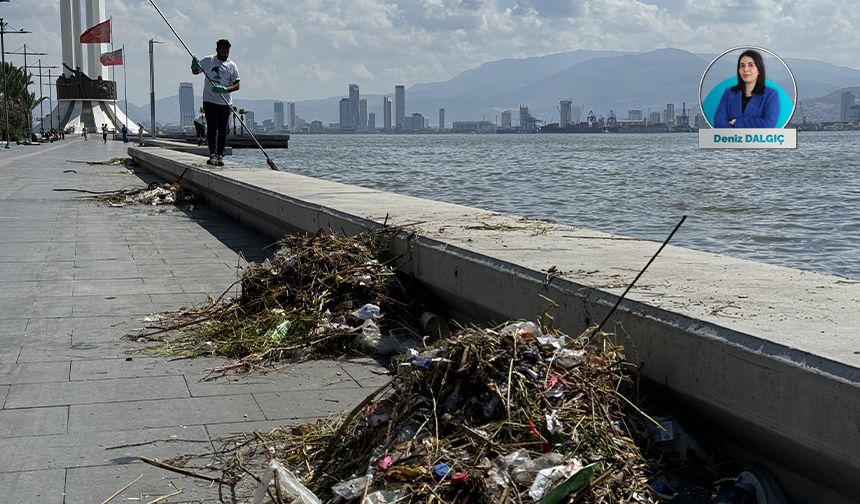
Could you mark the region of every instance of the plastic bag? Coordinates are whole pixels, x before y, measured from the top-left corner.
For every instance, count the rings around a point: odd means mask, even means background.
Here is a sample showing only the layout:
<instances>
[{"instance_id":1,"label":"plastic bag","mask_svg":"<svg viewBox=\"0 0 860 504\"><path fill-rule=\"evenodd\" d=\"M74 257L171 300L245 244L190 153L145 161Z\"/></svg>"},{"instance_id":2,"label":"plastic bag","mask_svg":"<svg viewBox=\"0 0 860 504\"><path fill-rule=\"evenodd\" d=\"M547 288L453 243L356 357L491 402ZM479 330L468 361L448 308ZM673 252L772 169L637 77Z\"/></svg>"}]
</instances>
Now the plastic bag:
<instances>
[{"instance_id":1,"label":"plastic bag","mask_svg":"<svg viewBox=\"0 0 860 504\"><path fill-rule=\"evenodd\" d=\"M351 313L355 318L362 320L366 320L378 318L380 314L380 307L376 305L372 304L366 304Z\"/></svg>"},{"instance_id":2,"label":"plastic bag","mask_svg":"<svg viewBox=\"0 0 860 504\"><path fill-rule=\"evenodd\" d=\"M308 489L287 469L278 461L274 459L269 462L266 472L262 477L255 494L253 504L261 504L266 497L268 489L273 479L277 476L277 483L280 487L281 491L294 498L296 503L303 504L321 504L321 501Z\"/></svg>"}]
</instances>

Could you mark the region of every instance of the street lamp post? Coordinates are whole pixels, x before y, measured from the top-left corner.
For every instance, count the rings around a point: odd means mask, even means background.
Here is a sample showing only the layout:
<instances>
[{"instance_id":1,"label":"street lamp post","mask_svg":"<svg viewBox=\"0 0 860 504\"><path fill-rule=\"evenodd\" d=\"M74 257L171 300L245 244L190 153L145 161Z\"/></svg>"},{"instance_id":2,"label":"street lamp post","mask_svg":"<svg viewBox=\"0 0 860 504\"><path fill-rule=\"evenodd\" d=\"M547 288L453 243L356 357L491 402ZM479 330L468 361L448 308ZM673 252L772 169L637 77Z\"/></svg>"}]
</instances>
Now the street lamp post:
<instances>
[{"instance_id":1,"label":"street lamp post","mask_svg":"<svg viewBox=\"0 0 860 504\"><path fill-rule=\"evenodd\" d=\"M163 43L150 38L149 43L150 76L150 105L152 136L155 139L157 135L157 129L155 124L156 104L155 106L154 73L154 43Z\"/></svg>"},{"instance_id":2,"label":"street lamp post","mask_svg":"<svg viewBox=\"0 0 860 504\"><path fill-rule=\"evenodd\" d=\"M3 89L4 101L5 123L5 134L6 138L5 149L10 149L9 139L10 141L8 118L8 98L7 75L7 71L5 59L5 53L4 36L6 32L6 25L4 21L4 18L0 17L0 62L2 62L3 76ZM13 33L30 33L22 30L10 32Z\"/></svg>"}]
</instances>

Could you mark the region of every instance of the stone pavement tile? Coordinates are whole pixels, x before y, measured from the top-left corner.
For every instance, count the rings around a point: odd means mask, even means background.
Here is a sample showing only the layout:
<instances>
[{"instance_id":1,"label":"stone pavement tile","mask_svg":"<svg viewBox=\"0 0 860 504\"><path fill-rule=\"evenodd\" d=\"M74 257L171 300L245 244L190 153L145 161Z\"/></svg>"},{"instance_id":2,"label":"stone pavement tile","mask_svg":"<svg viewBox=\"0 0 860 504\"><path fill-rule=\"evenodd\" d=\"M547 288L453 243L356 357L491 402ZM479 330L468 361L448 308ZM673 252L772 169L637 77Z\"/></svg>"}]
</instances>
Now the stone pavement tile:
<instances>
[{"instance_id":1,"label":"stone pavement tile","mask_svg":"<svg viewBox=\"0 0 860 504\"><path fill-rule=\"evenodd\" d=\"M119 465L135 462L139 456L166 458L183 453L204 452L212 448L206 430L201 426L144 429L7 438L0 438L0 473L4 472L4 467L22 471L112 464Z\"/></svg>"},{"instance_id":2,"label":"stone pavement tile","mask_svg":"<svg viewBox=\"0 0 860 504\"><path fill-rule=\"evenodd\" d=\"M55 341L62 340L69 343L74 326L68 318L29 318L24 333L30 342L37 341L41 339Z\"/></svg>"},{"instance_id":3,"label":"stone pavement tile","mask_svg":"<svg viewBox=\"0 0 860 504\"><path fill-rule=\"evenodd\" d=\"M120 279L130 279L139 278L137 268L137 264L133 261L109 259L100 260L74 261L74 280L97 280Z\"/></svg>"},{"instance_id":4,"label":"stone pavement tile","mask_svg":"<svg viewBox=\"0 0 860 504\"><path fill-rule=\"evenodd\" d=\"M107 246L103 248L95 247L88 247L84 250L76 249L74 257L77 262L81 260L88 261L103 259L130 261L134 259L126 244L122 246Z\"/></svg>"},{"instance_id":5,"label":"stone pavement tile","mask_svg":"<svg viewBox=\"0 0 860 504\"><path fill-rule=\"evenodd\" d=\"M18 343L11 344L0 341L0 363L4 364L8 364L17 362L19 356L22 348L22 345Z\"/></svg>"},{"instance_id":6,"label":"stone pavement tile","mask_svg":"<svg viewBox=\"0 0 860 504\"><path fill-rule=\"evenodd\" d=\"M306 391L258 393L253 395L268 420L295 420L321 418L340 413L350 410L363 400L372 390L352 388L350 389L331 389L322 394L317 391Z\"/></svg>"},{"instance_id":7,"label":"stone pavement tile","mask_svg":"<svg viewBox=\"0 0 860 504\"><path fill-rule=\"evenodd\" d=\"M149 295L151 300L152 307L152 311L170 311L185 307L187 308L205 305L207 301L205 295L201 296L197 293L192 293L188 294L182 293L174 294L153 294Z\"/></svg>"},{"instance_id":8,"label":"stone pavement tile","mask_svg":"<svg viewBox=\"0 0 860 504\"><path fill-rule=\"evenodd\" d=\"M114 316L104 316L76 317L71 320L71 324L76 335L97 331L110 332L118 335L122 335L134 328L143 327L146 323L141 320L142 316L137 316L116 315Z\"/></svg>"},{"instance_id":9,"label":"stone pavement tile","mask_svg":"<svg viewBox=\"0 0 860 504\"><path fill-rule=\"evenodd\" d=\"M0 364L0 384L9 385L36 383L65 382L69 381L70 369L70 362L54 362L52 363L31 363L9 364Z\"/></svg>"},{"instance_id":10,"label":"stone pavement tile","mask_svg":"<svg viewBox=\"0 0 860 504\"><path fill-rule=\"evenodd\" d=\"M207 424L205 427L211 439L217 443L217 439L239 434L258 432L263 433L267 433L277 428L285 426L293 426L301 424L301 421L294 421L290 422L281 420L268 420L257 422L229 423Z\"/></svg>"},{"instance_id":11,"label":"stone pavement tile","mask_svg":"<svg viewBox=\"0 0 860 504\"><path fill-rule=\"evenodd\" d=\"M186 382L196 381L208 375L211 368L228 364L230 360L217 358L204 358L173 360L141 356L131 356L112 359L103 359L71 362L71 371L70 376L72 381L89 380L98 380L120 378L133 378L153 376L173 376L182 375L186 377Z\"/></svg>"},{"instance_id":12,"label":"stone pavement tile","mask_svg":"<svg viewBox=\"0 0 860 504\"><path fill-rule=\"evenodd\" d=\"M30 363L66 361L106 358L116 358L125 355L128 347L119 342L108 341L96 343L82 342L62 345L39 343L28 343L23 345L17 358L17 362L24 363Z\"/></svg>"},{"instance_id":13,"label":"stone pavement tile","mask_svg":"<svg viewBox=\"0 0 860 504\"><path fill-rule=\"evenodd\" d=\"M101 503L116 492L142 475L143 477L116 497L111 502L123 502L148 503L181 489L182 493L160 503L217 503L218 487L211 487L208 482L163 470L141 462L132 464L109 466L82 467L69 469L66 480L66 503Z\"/></svg>"},{"instance_id":14,"label":"stone pavement tile","mask_svg":"<svg viewBox=\"0 0 860 504\"><path fill-rule=\"evenodd\" d=\"M125 401L132 397L136 400L166 399L190 397L183 376L162 376L157 377L52 383L12 385L5 407L5 409L42 407L49 406L106 403Z\"/></svg>"},{"instance_id":15,"label":"stone pavement tile","mask_svg":"<svg viewBox=\"0 0 860 504\"><path fill-rule=\"evenodd\" d=\"M264 420L264 416L251 395L177 399L169 399L86 405L73 405L70 409L69 432L76 433L109 430L151 428L184 425L199 425L211 423L254 421Z\"/></svg>"},{"instance_id":16,"label":"stone pavement tile","mask_svg":"<svg viewBox=\"0 0 860 504\"><path fill-rule=\"evenodd\" d=\"M66 473L65 469L59 469L16 472L2 472L2 466L0 466L0 489L3 489L2 502L21 504L63 504L70 501L65 500L64 492Z\"/></svg>"},{"instance_id":17,"label":"stone pavement tile","mask_svg":"<svg viewBox=\"0 0 860 504\"><path fill-rule=\"evenodd\" d=\"M0 410L0 438L6 438L41 435L62 434L66 432L68 417L68 406L58 407L15 409L6 409Z\"/></svg>"},{"instance_id":18,"label":"stone pavement tile","mask_svg":"<svg viewBox=\"0 0 860 504\"><path fill-rule=\"evenodd\" d=\"M76 296L72 298L73 313L75 317L94 316L107 316L119 314L135 315L140 314L149 314L152 310L152 304L148 294L132 294L131 295L85 296Z\"/></svg>"},{"instance_id":19,"label":"stone pavement tile","mask_svg":"<svg viewBox=\"0 0 860 504\"><path fill-rule=\"evenodd\" d=\"M0 320L0 341L2 341L5 335L17 335L23 333L27 326L27 320L23 319L9 319L5 320Z\"/></svg>"},{"instance_id":20,"label":"stone pavement tile","mask_svg":"<svg viewBox=\"0 0 860 504\"><path fill-rule=\"evenodd\" d=\"M200 263L196 264L168 265L168 267L175 277L180 278L194 277L197 278L209 278L213 276L227 276L236 274L235 265L228 265L223 262L216 262L212 261L204 264Z\"/></svg>"},{"instance_id":21,"label":"stone pavement tile","mask_svg":"<svg viewBox=\"0 0 860 504\"><path fill-rule=\"evenodd\" d=\"M143 279L142 278L144 285L140 292L150 294L179 294L183 293L182 287L178 281L172 277L168 278L149 278Z\"/></svg>"},{"instance_id":22,"label":"stone pavement tile","mask_svg":"<svg viewBox=\"0 0 860 504\"><path fill-rule=\"evenodd\" d=\"M6 398L11 387L7 385L0 385L0 408L2 408L5 403Z\"/></svg>"},{"instance_id":23,"label":"stone pavement tile","mask_svg":"<svg viewBox=\"0 0 860 504\"><path fill-rule=\"evenodd\" d=\"M163 263L163 261L159 261L158 263L148 264L139 264L137 267L137 276L144 279L151 278L170 278L174 277L171 267Z\"/></svg>"},{"instance_id":24,"label":"stone pavement tile","mask_svg":"<svg viewBox=\"0 0 860 504\"><path fill-rule=\"evenodd\" d=\"M241 293L241 284L232 285L236 282L236 278L217 277L209 280L201 280L192 278L188 279L181 278L177 279L181 287L183 292L190 294L195 293L204 293L216 298L224 293L230 287L230 291L225 296L225 298L239 296Z\"/></svg>"},{"instance_id":25,"label":"stone pavement tile","mask_svg":"<svg viewBox=\"0 0 860 504\"><path fill-rule=\"evenodd\" d=\"M73 281L65 279L57 280L50 280L42 279L44 280L39 280L36 294L40 297L65 296L71 296L73 293Z\"/></svg>"},{"instance_id":26,"label":"stone pavement tile","mask_svg":"<svg viewBox=\"0 0 860 504\"><path fill-rule=\"evenodd\" d=\"M38 281L0 281L0 298L15 298L34 297L37 293Z\"/></svg>"},{"instance_id":27,"label":"stone pavement tile","mask_svg":"<svg viewBox=\"0 0 860 504\"><path fill-rule=\"evenodd\" d=\"M69 260L63 261L48 261L44 264L43 268L34 275L33 279L53 281L62 280L72 280L77 270L74 267L76 262Z\"/></svg>"},{"instance_id":28,"label":"stone pavement tile","mask_svg":"<svg viewBox=\"0 0 860 504\"><path fill-rule=\"evenodd\" d=\"M144 294L144 284L143 279L130 277L121 279L81 279L74 281L73 296L90 296L94 295L103 296L112 296L136 294ZM132 268L132 272L136 272L136 268Z\"/></svg>"},{"instance_id":29,"label":"stone pavement tile","mask_svg":"<svg viewBox=\"0 0 860 504\"><path fill-rule=\"evenodd\" d=\"M280 392L311 390L327 391L320 394L325 396L328 390L349 388L358 389L358 384L346 373L342 370L338 363L331 361L311 361L289 366L266 374L242 375L230 375L210 381L202 381L189 376L186 381L193 397L247 393Z\"/></svg>"},{"instance_id":30,"label":"stone pavement tile","mask_svg":"<svg viewBox=\"0 0 860 504\"><path fill-rule=\"evenodd\" d=\"M71 300L75 299L70 296L53 296L41 297L35 297L29 315L30 318L60 318L71 317L73 312Z\"/></svg>"},{"instance_id":31,"label":"stone pavement tile","mask_svg":"<svg viewBox=\"0 0 860 504\"><path fill-rule=\"evenodd\" d=\"M26 281L37 280L36 276L42 269L44 263L38 262L0 262L0 278L4 281Z\"/></svg>"},{"instance_id":32,"label":"stone pavement tile","mask_svg":"<svg viewBox=\"0 0 860 504\"><path fill-rule=\"evenodd\" d=\"M32 312L33 303L35 298L31 297L20 298L16 297L14 298L0 298L0 320L17 319L25 319L29 318Z\"/></svg>"},{"instance_id":33,"label":"stone pavement tile","mask_svg":"<svg viewBox=\"0 0 860 504\"><path fill-rule=\"evenodd\" d=\"M391 376L389 370L373 359L367 358L359 358L349 360L341 363L343 370L363 388L367 388L376 389L391 380Z\"/></svg>"}]
</instances>

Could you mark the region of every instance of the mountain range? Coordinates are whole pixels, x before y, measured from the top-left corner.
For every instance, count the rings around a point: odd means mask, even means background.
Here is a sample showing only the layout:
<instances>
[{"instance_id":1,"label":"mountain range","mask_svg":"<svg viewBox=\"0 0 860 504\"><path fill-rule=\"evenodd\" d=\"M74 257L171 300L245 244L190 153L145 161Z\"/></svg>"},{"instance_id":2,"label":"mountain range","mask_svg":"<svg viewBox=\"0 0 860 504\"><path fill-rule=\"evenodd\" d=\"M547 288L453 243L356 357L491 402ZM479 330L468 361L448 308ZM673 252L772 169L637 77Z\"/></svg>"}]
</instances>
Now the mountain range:
<instances>
[{"instance_id":1,"label":"mountain range","mask_svg":"<svg viewBox=\"0 0 860 504\"><path fill-rule=\"evenodd\" d=\"M511 109L517 118L519 105L527 105L532 115L547 122L558 121L558 102L565 98L574 101L574 120L579 112L582 119L590 109L600 116L614 111L619 118L626 118L628 109L640 109L647 116L649 111L662 111L668 103L674 103L679 114L681 104L697 109L699 81L714 55L696 54L679 49L667 48L642 53L580 50L538 57L492 61L461 73L447 81L416 84L406 89L406 114L421 113L435 126L439 108L445 108L447 125L456 120L482 120L497 121L502 111ZM838 97L843 88L860 85L860 70L833 65L822 61L790 57L786 61L796 79L799 96L804 105L804 114L811 120L838 120L838 102L834 110L832 94ZM346 95L348 83L344 83L344 96L296 102L296 113L307 121L320 120L324 123L338 122L338 101ZM273 99L247 100L234 96L235 106L254 111L257 124L273 117ZM156 100L157 120L163 123L179 123L178 95ZM376 113L376 125L381 127L383 94L362 94L368 101L368 112ZM141 107L129 103L128 113L133 120L149 122L149 104ZM733 75L733 63L722 61L713 67L726 76ZM790 86L786 79L778 84ZM394 101L393 85L389 97ZM200 95L195 98L200 107Z\"/></svg>"}]
</instances>

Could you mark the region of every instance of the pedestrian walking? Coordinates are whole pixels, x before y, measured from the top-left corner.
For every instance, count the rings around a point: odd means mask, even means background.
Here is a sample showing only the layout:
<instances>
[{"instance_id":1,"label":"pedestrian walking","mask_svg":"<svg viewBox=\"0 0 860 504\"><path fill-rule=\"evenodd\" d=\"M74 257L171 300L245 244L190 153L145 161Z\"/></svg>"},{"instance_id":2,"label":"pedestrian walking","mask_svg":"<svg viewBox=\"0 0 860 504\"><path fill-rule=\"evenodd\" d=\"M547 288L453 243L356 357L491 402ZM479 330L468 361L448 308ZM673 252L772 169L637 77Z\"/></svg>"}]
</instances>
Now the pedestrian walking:
<instances>
[{"instance_id":1,"label":"pedestrian walking","mask_svg":"<svg viewBox=\"0 0 860 504\"><path fill-rule=\"evenodd\" d=\"M87 129L86 125L83 125L82 130L82 135L85 141L88 141L87 134Z\"/></svg>"},{"instance_id":2,"label":"pedestrian walking","mask_svg":"<svg viewBox=\"0 0 860 504\"><path fill-rule=\"evenodd\" d=\"M102 131L103 143L105 143L105 145L107 141L108 131L107 125L103 123L101 130Z\"/></svg>"},{"instance_id":3,"label":"pedestrian walking","mask_svg":"<svg viewBox=\"0 0 860 504\"><path fill-rule=\"evenodd\" d=\"M239 74L237 65L229 59L231 44L227 39L221 39L216 42L216 53L201 60L192 56L191 70L194 75L204 72L209 82L204 86L203 103L207 126L207 140L210 156L206 164L223 166L223 155L226 145L226 138L228 131L228 123L231 112L232 102L231 93L239 90L240 86Z\"/></svg>"},{"instance_id":4,"label":"pedestrian walking","mask_svg":"<svg viewBox=\"0 0 860 504\"><path fill-rule=\"evenodd\" d=\"M122 130L121 129L122 135L123 143L129 143L128 133L129 131L126 125L123 125Z\"/></svg>"},{"instance_id":5,"label":"pedestrian walking","mask_svg":"<svg viewBox=\"0 0 860 504\"><path fill-rule=\"evenodd\" d=\"M197 146L202 146L206 140L206 133L205 118L203 114L200 114L194 121L194 126L196 131L197 141Z\"/></svg>"}]
</instances>

